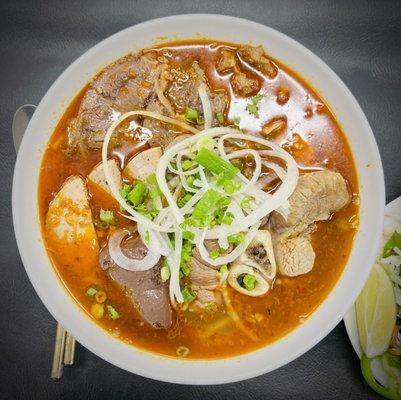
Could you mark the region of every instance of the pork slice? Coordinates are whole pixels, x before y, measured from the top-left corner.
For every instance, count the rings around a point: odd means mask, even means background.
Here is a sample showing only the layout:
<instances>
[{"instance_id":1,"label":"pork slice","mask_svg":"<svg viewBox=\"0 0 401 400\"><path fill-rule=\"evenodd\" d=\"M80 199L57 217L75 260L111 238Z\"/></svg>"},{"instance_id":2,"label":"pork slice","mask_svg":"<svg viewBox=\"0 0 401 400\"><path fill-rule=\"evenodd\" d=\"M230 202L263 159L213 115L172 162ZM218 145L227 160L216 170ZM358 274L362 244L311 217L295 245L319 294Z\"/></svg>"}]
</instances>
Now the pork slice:
<instances>
[{"instance_id":1,"label":"pork slice","mask_svg":"<svg viewBox=\"0 0 401 400\"><path fill-rule=\"evenodd\" d=\"M202 289L213 290L217 288L219 284L220 280L220 274L216 271L208 267L202 263L193 256L190 261L190 272L189 279L190 277L191 286L195 289Z\"/></svg>"},{"instance_id":2,"label":"pork slice","mask_svg":"<svg viewBox=\"0 0 401 400\"><path fill-rule=\"evenodd\" d=\"M310 241L310 234L313 230L315 222L329 219L332 212L336 212L349 203L350 197L345 180L341 174L327 170L308 173L301 176L295 189L289 200L289 214L286 219L279 213L273 212L269 222L272 230L274 250L279 271L283 274L289 276L295 276L309 272L314 266L315 254Z\"/></svg>"},{"instance_id":3,"label":"pork slice","mask_svg":"<svg viewBox=\"0 0 401 400\"><path fill-rule=\"evenodd\" d=\"M192 254L194 258L204 265L210 268L214 269L218 269L221 267L219 266L214 266L205 261L200 254L200 253L196 246L193 250ZM217 250L215 249L221 250L217 239L208 239L204 241L204 244L206 248L209 253L213 250ZM230 253L233 249L233 245L230 245L228 249L224 252L226 253Z\"/></svg>"},{"instance_id":4,"label":"pork slice","mask_svg":"<svg viewBox=\"0 0 401 400\"><path fill-rule=\"evenodd\" d=\"M325 170L305 174L300 176L298 183L293 193L289 199L290 212L286 220L282 215L273 211L270 221L271 225L276 231L281 232L285 231L289 234L294 236L305 231L312 224L316 221L326 220L330 217L331 213L339 210L349 203L350 197L347 187L346 182L341 174L331 171Z\"/></svg>"},{"instance_id":5,"label":"pork slice","mask_svg":"<svg viewBox=\"0 0 401 400\"><path fill-rule=\"evenodd\" d=\"M129 271L119 267L114 262L110 257L108 246L105 246L100 253L99 259L101 267L105 270L108 275L121 289L126 295L145 321L155 329L166 329L170 327L172 323L172 312L169 300L168 286L167 283L162 282L160 272L161 266L160 262L150 269L146 271ZM145 257L148 251L146 247L139 237L135 239L130 239L122 243L123 253L128 257L136 259L141 259Z\"/></svg>"}]
</instances>

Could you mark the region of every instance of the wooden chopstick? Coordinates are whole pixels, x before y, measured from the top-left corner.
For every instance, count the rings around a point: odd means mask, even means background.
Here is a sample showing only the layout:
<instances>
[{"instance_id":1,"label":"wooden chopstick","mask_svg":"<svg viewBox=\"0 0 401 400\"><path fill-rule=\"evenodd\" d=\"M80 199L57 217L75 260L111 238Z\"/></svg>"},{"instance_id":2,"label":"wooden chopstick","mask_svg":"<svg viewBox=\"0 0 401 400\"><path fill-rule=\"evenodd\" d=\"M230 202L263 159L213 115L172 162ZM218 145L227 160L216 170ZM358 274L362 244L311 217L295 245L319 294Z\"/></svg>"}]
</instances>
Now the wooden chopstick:
<instances>
[{"instance_id":1,"label":"wooden chopstick","mask_svg":"<svg viewBox=\"0 0 401 400\"><path fill-rule=\"evenodd\" d=\"M73 365L74 364L75 346L75 338L70 334L66 331L65 340L64 359L63 358L64 365L69 366Z\"/></svg>"},{"instance_id":2,"label":"wooden chopstick","mask_svg":"<svg viewBox=\"0 0 401 400\"><path fill-rule=\"evenodd\" d=\"M74 337L69 334L62 326L59 322L57 325L55 343L53 360L51 372L51 379L57 380L61 378L63 373L63 365L70 366L74 364L75 348L76 343Z\"/></svg>"},{"instance_id":3,"label":"wooden chopstick","mask_svg":"<svg viewBox=\"0 0 401 400\"><path fill-rule=\"evenodd\" d=\"M58 322L57 326L55 342L53 360L51 372L51 379L57 380L61 378L63 371L63 361L65 346L65 338L66 332L64 328Z\"/></svg>"}]
</instances>

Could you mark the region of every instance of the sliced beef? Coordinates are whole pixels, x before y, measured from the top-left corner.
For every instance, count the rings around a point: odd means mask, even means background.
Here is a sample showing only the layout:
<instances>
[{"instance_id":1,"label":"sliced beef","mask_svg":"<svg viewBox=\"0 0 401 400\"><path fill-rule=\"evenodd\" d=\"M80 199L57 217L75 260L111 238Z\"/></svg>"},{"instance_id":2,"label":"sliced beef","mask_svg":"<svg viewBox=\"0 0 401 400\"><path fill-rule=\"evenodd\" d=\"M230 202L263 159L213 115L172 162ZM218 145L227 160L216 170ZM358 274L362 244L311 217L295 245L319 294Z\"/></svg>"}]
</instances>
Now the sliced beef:
<instances>
[{"instance_id":1,"label":"sliced beef","mask_svg":"<svg viewBox=\"0 0 401 400\"><path fill-rule=\"evenodd\" d=\"M155 90L155 83L159 78L163 65L149 53L145 55L131 55L124 57L105 69L92 83L84 96L79 109L77 117L70 120L67 128L68 136L68 143L70 147L96 148L101 146L106 130L117 117L121 113L137 109L143 108Z\"/></svg>"},{"instance_id":2,"label":"sliced beef","mask_svg":"<svg viewBox=\"0 0 401 400\"><path fill-rule=\"evenodd\" d=\"M277 75L278 71L277 67L273 63L266 54L262 46L254 46L246 45L239 49L238 52L241 58L250 65L260 71L264 75L272 79Z\"/></svg>"},{"instance_id":3,"label":"sliced beef","mask_svg":"<svg viewBox=\"0 0 401 400\"><path fill-rule=\"evenodd\" d=\"M202 105L199 97L198 90L199 85L203 82L207 83L205 73L196 60L189 65L184 65L170 69L166 75L166 96L177 113L182 114L185 112L186 107L194 108L202 112ZM224 92L212 92L206 84L209 98L211 102L213 118L213 126L218 125L218 122L215 118L216 113L223 113L228 104L228 95Z\"/></svg>"},{"instance_id":4,"label":"sliced beef","mask_svg":"<svg viewBox=\"0 0 401 400\"><path fill-rule=\"evenodd\" d=\"M332 213L338 211L349 203L350 197L345 180L340 174L330 171L317 171L300 176L297 186L289 199L289 214L286 220L278 212L273 212L270 221L274 242L274 249L279 270L283 275L295 276L309 272L313 267L315 255L310 242L310 234L314 229L314 222L328 219Z\"/></svg>"},{"instance_id":5,"label":"sliced beef","mask_svg":"<svg viewBox=\"0 0 401 400\"><path fill-rule=\"evenodd\" d=\"M170 327L172 322L172 313L169 300L168 285L162 282L160 272L161 266L159 262L155 267L143 272L129 271L119 267L111 260L107 246L100 251L99 261L101 266L108 275L121 289L127 295L133 306L137 308L143 319L154 328L159 329L166 329ZM147 248L138 236L136 239L130 239L122 243L122 250L127 257L137 259L141 259L145 257L147 253Z\"/></svg>"}]
</instances>

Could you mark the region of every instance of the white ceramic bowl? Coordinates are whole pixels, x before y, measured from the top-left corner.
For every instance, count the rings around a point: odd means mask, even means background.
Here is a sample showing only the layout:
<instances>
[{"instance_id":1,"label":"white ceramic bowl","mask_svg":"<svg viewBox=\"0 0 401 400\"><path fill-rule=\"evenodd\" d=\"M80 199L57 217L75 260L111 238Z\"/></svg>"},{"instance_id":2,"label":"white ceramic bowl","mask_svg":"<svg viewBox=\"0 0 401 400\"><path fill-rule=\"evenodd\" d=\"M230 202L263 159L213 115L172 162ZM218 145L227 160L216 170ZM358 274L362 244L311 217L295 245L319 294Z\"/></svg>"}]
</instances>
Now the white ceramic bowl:
<instances>
[{"instance_id":1,"label":"white ceramic bowl","mask_svg":"<svg viewBox=\"0 0 401 400\"><path fill-rule=\"evenodd\" d=\"M333 329L353 303L367 278L376 253L382 230L384 199L384 180L380 156L370 127L360 107L345 85L326 64L304 47L283 34L259 24L245 20L226 16L197 14L175 16L153 20L131 27L114 35L95 46L74 62L55 82L40 103L30 123L22 142L18 155L14 174L12 204L15 233L21 257L32 284L43 302L54 317L83 345L104 359L124 369L143 376L159 380L187 384L212 384L232 382L249 378L271 371L293 360L311 348ZM76 94L99 69L129 52L154 44L162 36L168 40L177 39L199 38L199 34L208 38L232 42L263 44L270 54L296 71L313 85L331 107L336 117L346 133L354 155L359 174L361 201L361 223L349 261L339 281L328 297L307 321L282 339L257 351L229 359L202 361L179 360L155 355L128 345L109 335L89 319L69 295L57 277L47 256L41 236L37 206L37 193L39 170L44 148L63 111Z\"/></svg>"}]
</instances>

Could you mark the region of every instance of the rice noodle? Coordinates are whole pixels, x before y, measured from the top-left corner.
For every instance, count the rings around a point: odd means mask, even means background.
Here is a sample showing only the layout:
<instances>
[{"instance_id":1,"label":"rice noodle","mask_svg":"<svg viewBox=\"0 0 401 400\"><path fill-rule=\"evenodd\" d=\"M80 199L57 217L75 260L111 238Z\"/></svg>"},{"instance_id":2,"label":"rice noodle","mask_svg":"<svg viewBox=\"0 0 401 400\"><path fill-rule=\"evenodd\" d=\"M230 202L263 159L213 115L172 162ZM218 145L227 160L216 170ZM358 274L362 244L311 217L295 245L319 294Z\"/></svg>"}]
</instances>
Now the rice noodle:
<instances>
[{"instance_id":1,"label":"rice noodle","mask_svg":"<svg viewBox=\"0 0 401 400\"><path fill-rule=\"evenodd\" d=\"M208 94L207 95L206 85L205 83L201 83L198 88L198 93L202 104L204 120L204 125L205 129L207 129L211 128L212 124L212 109L210 100Z\"/></svg>"}]
</instances>

